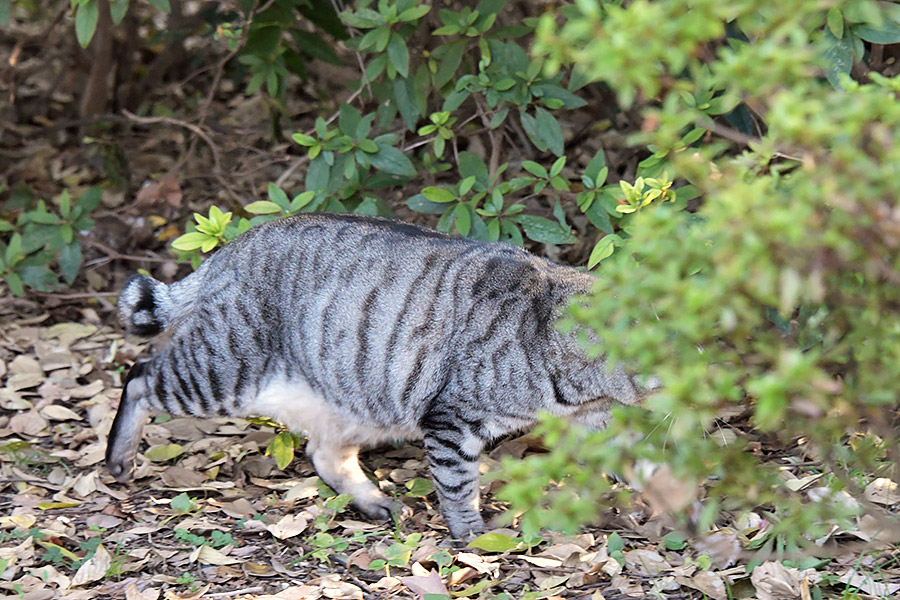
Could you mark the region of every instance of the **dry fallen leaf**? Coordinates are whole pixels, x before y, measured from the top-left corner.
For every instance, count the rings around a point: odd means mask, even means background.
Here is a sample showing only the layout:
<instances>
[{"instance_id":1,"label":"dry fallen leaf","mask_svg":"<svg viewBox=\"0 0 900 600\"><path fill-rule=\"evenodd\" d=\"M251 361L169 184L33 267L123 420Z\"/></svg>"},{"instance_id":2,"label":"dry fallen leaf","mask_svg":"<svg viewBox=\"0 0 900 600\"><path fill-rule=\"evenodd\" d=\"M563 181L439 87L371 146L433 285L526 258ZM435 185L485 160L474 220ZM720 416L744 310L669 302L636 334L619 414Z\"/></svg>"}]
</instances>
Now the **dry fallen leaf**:
<instances>
[{"instance_id":1,"label":"dry fallen leaf","mask_svg":"<svg viewBox=\"0 0 900 600\"><path fill-rule=\"evenodd\" d=\"M223 552L205 544L203 544L195 549L190 556L190 562L198 561L202 564L217 565L228 565L240 563L240 560L226 555Z\"/></svg>"},{"instance_id":2,"label":"dry fallen leaf","mask_svg":"<svg viewBox=\"0 0 900 600\"><path fill-rule=\"evenodd\" d=\"M699 487L695 482L684 479L680 479L676 477L669 466L664 464L656 467L648 479L642 492L642 496L655 512L679 512L691 504L696 499L699 492Z\"/></svg>"},{"instance_id":3,"label":"dry fallen leaf","mask_svg":"<svg viewBox=\"0 0 900 600\"><path fill-rule=\"evenodd\" d=\"M81 586L104 578L112 562L112 558L102 544L98 546L94 556L83 563L74 576L71 583L72 586Z\"/></svg>"},{"instance_id":4,"label":"dry fallen leaf","mask_svg":"<svg viewBox=\"0 0 900 600\"><path fill-rule=\"evenodd\" d=\"M499 563L476 554L465 552L459 552L456 556L458 562L467 565L471 567L480 573L488 574L495 578L499 577L499 571L500 567Z\"/></svg>"},{"instance_id":5,"label":"dry fallen leaf","mask_svg":"<svg viewBox=\"0 0 900 600\"><path fill-rule=\"evenodd\" d=\"M756 590L758 600L792 600L801 596L801 585L804 580L815 582L819 579L813 569L808 569L803 571L785 566L779 562L768 561L756 567L751 576L751 582Z\"/></svg>"},{"instance_id":6,"label":"dry fallen leaf","mask_svg":"<svg viewBox=\"0 0 900 600\"><path fill-rule=\"evenodd\" d=\"M125 596L126 600L158 600L160 593L160 588L155 588L147 587L142 591L138 589L137 582L133 582L127 586L125 590Z\"/></svg>"},{"instance_id":7,"label":"dry fallen leaf","mask_svg":"<svg viewBox=\"0 0 900 600\"><path fill-rule=\"evenodd\" d=\"M45 419L56 421L82 420L82 418L79 414L64 406L53 404L40 408L40 413Z\"/></svg>"},{"instance_id":8,"label":"dry fallen leaf","mask_svg":"<svg viewBox=\"0 0 900 600\"><path fill-rule=\"evenodd\" d=\"M697 573L691 578L691 582L688 586L698 590L715 600L726 600L728 595L725 583L720 575L714 572L708 571L702 571Z\"/></svg>"},{"instance_id":9,"label":"dry fallen leaf","mask_svg":"<svg viewBox=\"0 0 900 600\"><path fill-rule=\"evenodd\" d=\"M36 436L42 434L47 428L49 424L37 411L32 410L16 414L9 421L9 425L11 430L16 433L31 436Z\"/></svg>"},{"instance_id":10,"label":"dry fallen leaf","mask_svg":"<svg viewBox=\"0 0 900 600\"><path fill-rule=\"evenodd\" d=\"M839 578L840 581L858 589L871 596L879 598L884 598L893 597L896 592L900 591L900 583L894 583L884 582L885 575L873 573L865 574L860 573L854 569L850 569Z\"/></svg>"},{"instance_id":11,"label":"dry fallen leaf","mask_svg":"<svg viewBox=\"0 0 900 600\"><path fill-rule=\"evenodd\" d=\"M651 550L638 549L630 551L624 553L626 564L630 569L634 570L643 575L655 576L659 574L664 570L672 568L659 553Z\"/></svg>"},{"instance_id":12,"label":"dry fallen leaf","mask_svg":"<svg viewBox=\"0 0 900 600\"><path fill-rule=\"evenodd\" d=\"M900 503L900 491L897 483L887 478L877 478L870 483L865 489L864 494L866 499L872 502L885 505L892 505Z\"/></svg>"},{"instance_id":13,"label":"dry fallen leaf","mask_svg":"<svg viewBox=\"0 0 900 600\"><path fill-rule=\"evenodd\" d=\"M320 587L323 597L339 600L363 600L363 594L359 587L355 585L341 580L339 575L334 574L323 577L320 581Z\"/></svg>"},{"instance_id":14,"label":"dry fallen leaf","mask_svg":"<svg viewBox=\"0 0 900 600\"><path fill-rule=\"evenodd\" d=\"M441 594L449 596L449 591L437 572L432 569L427 576L421 576L403 577L399 578L401 582L409 588L413 592L419 595L420 599L424 600L426 594Z\"/></svg>"},{"instance_id":15,"label":"dry fallen leaf","mask_svg":"<svg viewBox=\"0 0 900 600\"><path fill-rule=\"evenodd\" d=\"M293 515L286 515L280 519L277 523L267 526L266 529L278 539L286 539L300 534L307 528L308 522L305 516L298 514Z\"/></svg>"}]
</instances>

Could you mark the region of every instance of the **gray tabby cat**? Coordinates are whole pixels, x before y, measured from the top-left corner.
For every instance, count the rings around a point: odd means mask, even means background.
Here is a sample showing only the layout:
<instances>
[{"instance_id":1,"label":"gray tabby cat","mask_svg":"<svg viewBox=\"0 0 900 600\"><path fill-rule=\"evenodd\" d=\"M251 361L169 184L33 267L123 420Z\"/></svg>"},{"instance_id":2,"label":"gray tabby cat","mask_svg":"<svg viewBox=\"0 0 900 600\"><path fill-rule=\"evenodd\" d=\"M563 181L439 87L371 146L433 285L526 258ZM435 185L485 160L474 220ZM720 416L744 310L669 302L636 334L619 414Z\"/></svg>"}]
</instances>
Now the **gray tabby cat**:
<instances>
[{"instance_id":1,"label":"gray tabby cat","mask_svg":"<svg viewBox=\"0 0 900 600\"><path fill-rule=\"evenodd\" d=\"M129 480L144 423L151 409L198 416L267 416L308 435L307 451L320 478L339 493L352 494L354 507L373 519L388 519L397 507L367 477L358 463L358 449L385 441L423 438L445 522L454 538L463 537L484 527L479 508L479 455L490 440L531 427L542 410L594 427L604 426L611 402L635 404L645 393L620 367L608 372L602 360L588 360L574 337L554 329L555 316L573 295L587 292L595 278L571 267L559 266L508 244L473 241L390 220L360 216L316 214L278 220L253 228L213 255L188 277L169 286L142 274L131 277L120 295L119 308L131 332L148 335L171 329L173 336L161 352L131 368L109 437L106 458L110 471L119 482Z\"/></svg>"}]
</instances>

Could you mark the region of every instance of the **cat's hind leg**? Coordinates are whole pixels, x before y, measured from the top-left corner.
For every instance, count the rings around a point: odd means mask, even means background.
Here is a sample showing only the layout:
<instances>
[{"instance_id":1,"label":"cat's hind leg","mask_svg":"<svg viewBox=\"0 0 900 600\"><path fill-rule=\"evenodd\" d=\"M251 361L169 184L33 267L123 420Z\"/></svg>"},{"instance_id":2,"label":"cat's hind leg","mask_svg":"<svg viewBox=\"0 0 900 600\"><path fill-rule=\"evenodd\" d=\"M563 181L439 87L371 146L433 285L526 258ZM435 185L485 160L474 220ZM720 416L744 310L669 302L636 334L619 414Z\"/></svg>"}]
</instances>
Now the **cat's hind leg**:
<instances>
[{"instance_id":1,"label":"cat's hind leg","mask_svg":"<svg viewBox=\"0 0 900 600\"><path fill-rule=\"evenodd\" d=\"M409 510L404 504L385 495L366 475L362 469L358 459L359 445L347 445L330 437L319 437L311 434L307 447L307 451L320 478L330 487L338 493L354 496L351 505L372 520L391 520L394 516L405 517Z\"/></svg>"},{"instance_id":2,"label":"cat's hind leg","mask_svg":"<svg viewBox=\"0 0 900 600\"><path fill-rule=\"evenodd\" d=\"M452 413L444 415L432 413L430 420L424 427L424 442L432 475L440 501L441 510L446 524L454 538L463 539L482 530L485 526L480 512L479 459L486 442L465 421Z\"/></svg>"}]
</instances>

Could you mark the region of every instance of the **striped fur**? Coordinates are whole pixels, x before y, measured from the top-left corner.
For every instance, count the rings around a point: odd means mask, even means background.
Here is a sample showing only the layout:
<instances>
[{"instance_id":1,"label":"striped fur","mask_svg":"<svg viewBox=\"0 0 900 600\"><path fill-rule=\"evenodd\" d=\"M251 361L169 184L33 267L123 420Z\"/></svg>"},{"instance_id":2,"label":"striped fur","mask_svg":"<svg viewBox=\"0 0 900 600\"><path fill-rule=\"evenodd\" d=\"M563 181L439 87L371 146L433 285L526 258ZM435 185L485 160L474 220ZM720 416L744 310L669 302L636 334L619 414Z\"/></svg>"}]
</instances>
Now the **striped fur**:
<instances>
[{"instance_id":1,"label":"striped fur","mask_svg":"<svg viewBox=\"0 0 900 600\"><path fill-rule=\"evenodd\" d=\"M153 358L135 365L129 375L108 441L107 460L111 473L122 482L130 477L143 423L150 409L190 415L270 416L309 436L307 450L320 477L338 492L353 494L355 507L372 518L388 518L396 507L364 474L357 459L358 449L388 440L423 438L445 521L454 537L462 537L483 527L478 504L478 459L484 445L503 435L530 427L542 409L598 428L606 422L610 402L636 403L644 393L622 369L608 371L601 360L588 360L572 335L559 334L552 323L571 295L588 292L594 277L576 269L560 266L509 245L454 238L416 226L378 218L316 214L277 220L252 229L216 253L189 277L168 286L142 275L131 279L122 292L119 308L130 330L146 333L172 329L172 340Z\"/></svg>"}]
</instances>

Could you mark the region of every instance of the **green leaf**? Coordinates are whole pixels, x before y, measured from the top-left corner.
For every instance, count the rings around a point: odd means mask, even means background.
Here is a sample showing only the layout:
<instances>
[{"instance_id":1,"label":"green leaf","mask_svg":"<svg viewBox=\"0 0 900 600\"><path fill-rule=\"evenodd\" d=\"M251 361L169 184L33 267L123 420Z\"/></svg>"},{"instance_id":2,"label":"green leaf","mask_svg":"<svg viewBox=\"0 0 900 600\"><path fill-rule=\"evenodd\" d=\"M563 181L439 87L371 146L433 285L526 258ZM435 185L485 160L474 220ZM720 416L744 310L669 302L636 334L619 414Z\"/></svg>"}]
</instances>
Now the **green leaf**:
<instances>
[{"instance_id":1,"label":"green leaf","mask_svg":"<svg viewBox=\"0 0 900 600\"><path fill-rule=\"evenodd\" d=\"M10 21L10 0L0 0L0 26L4 27L9 25ZM5 565L3 565L4 569L5 571Z\"/></svg>"},{"instance_id":2,"label":"green leaf","mask_svg":"<svg viewBox=\"0 0 900 600\"><path fill-rule=\"evenodd\" d=\"M76 7L75 24L76 37L80 45L85 49L90 43L96 30L99 15L98 4L99 0L87 0L89 1Z\"/></svg>"},{"instance_id":3,"label":"green leaf","mask_svg":"<svg viewBox=\"0 0 900 600\"><path fill-rule=\"evenodd\" d=\"M564 229L555 221L534 215L527 215L524 214L513 217L517 222L521 224L529 238L540 243L553 244L570 244L576 242L577 238L568 230Z\"/></svg>"},{"instance_id":4,"label":"green leaf","mask_svg":"<svg viewBox=\"0 0 900 600\"><path fill-rule=\"evenodd\" d=\"M754 414L754 421L761 430L768 431L775 430L782 422L788 403L788 399L783 386L783 382L773 375L768 375L762 378L752 381L748 384L748 391L757 398Z\"/></svg>"},{"instance_id":5,"label":"green leaf","mask_svg":"<svg viewBox=\"0 0 900 600\"><path fill-rule=\"evenodd\" d=\"M881 27L876 28L864 25L852 27L853 32L859 37L866 41L877 44L894 44L900 42L900 25L886 21Z\"/></svg>"},{"instance_id":6,"label":"green leaf","mask_svg":"<svg viewBox=\"0 0 900 600\"><path fill-rule=\"evenodd\" d=\"M299 133L294 133L292 137L293 140L300 145L305 146L312 146L316 144L317 140L313 137L305 134Z\"/></svg>"},{"instance_id":7,"label":"green leaf","mask_svg":"<svg viewBox=\"0 0 900 600\"><path fill-rule=\"evenodd\" d=\"M522 166L525 170L534 175L541 178L545 178L549 177L547 170L541 165L533 161L527 160L522 162Z\"/></svg>"},{"instance_id":8,"label":"green leaf","mask_svg":"<svg viewBox=\"0 0 900 600\"><path fill-rule=\"evenodd\" d=\"M408 77L409 69L409 52L405 41L398 33L392 33L389 41L387 45L387 52L392 64L400 75L404 78Z\"/></svg>"},{"instance_id":9,"label":"green leaf","mask_svg":"<svg viewBox=\"0 0 900 600\"><path fill-rule=\"evenodd\" d=\"M126 14L129 4L129 0L110 0L110 9L112 20L115 25L119 25Z\"/></svg>"},{"instance_id":10,"label":"green leaf","mask_svg":"<svg viewBox=\"0 0 900 600\"><path fill-rule=\"evenodd\" d=\"M422 478L415 478L406 482L407 494L408 496L413 497L424 498L434 491L434 484L430 479Z\"/></svg>"},{"instance_id":11,"label":"green leaf","mask_svg":"<svg viewBox=\"0 0 900 600\"><path fill-rule=\"evenodd\" d=\"M59 197L60 214L61 214L63 218L67 218L70 214L71 210L71 201L70 196L67 190L63 190Z\"/></svg>"},{"instance_id":12,"label":"green leaf","mask_svg":"<svg viewBox=\"0 0 900 600\"><path fill-rule=\"evenodd\" d=\"M436 203L445 203L457 201L456 195L446 189L432 186L423 189L422 194L430 201Z\"/></svg>"},{"instance_id":13,"label":"green leaf","mask_svg":"<svg viewBox=\"0 0 900 600\"><path fill-rule=\"evenodd\" d=\"M456 40L442 46L435 50L435 57L440 60L437 71L434 75L434 87L439 90L453 79L461 62L468 45L466 40ZM436 32L432 35L438 35Z\"/></svg>"},{"instance_id":14,"label":"green leaf","mask_svg":"<svg viewBox=\"0 0 900 600\"><path fill-rule=\"evenodd\" d=\"M595 199L584 213L595 227L605 233L609 234L613 233L613 227L611 223L609 214L602 202L598 201L600 199Z\"/></svg>"},{"instance_id":15,"label":"green leaf","mask_svg":"<svg viewBox=\"0 0 900 600\"><path fill-rule=\"evenodd\" d=\"M436 203L425 197L425 195L420 193L413 196L407 200L407 204L410 209L416 212L427 214L442 214L447 208L446 204Z\"/></svg>"},{"instance_id":16,"label":"green leaf","mask_svg":"<svg viewBox=\"0 0 900 600\"><path fill-rule=\"evenodd\" d=\"M617 552L622 552L624 549L624 542L620 536L616 533L613 533L607 537L607 553L611 555L612 553Z\"/></svg>"},{"instance_id":17,"label":"green leaf","mask_svg":"<svg viewBox=\"0 0 900 600\"><path fill-rule=\"evenodd\" d=\"M371 29L385 24L386 22L383 16L376 11L368 8L362 8L356 11L345 11L340 14L340 18L345 24L355 28L366 29Z\"/></svg>"},{"instance_id":18,"label":"green leaf","mask_svg":"<svg viewBox=\"0 0 900 600\"><path fill-rule=\"evenodd\" d=\"M147 0L150 4L162 12L169 14L171 11L169 0Z\"/></svg>"},{"instance_id":19,"label":"green leaf","mask_svg":"<svg viewBox=\"0 0 900 600\"><path fill-rule=\"evenodd\" d=\"M562 156L564 149L564 142L562 129L557 120L545 109L538 107L536 110L536 120L537 130L539 134L545 142L550 151L558 156Z\"/></svg>"},{"instance_id":20,"label":"green leaf","mask_svg":"<svg viewBox=\"0 0 900 600\"><path fill-rule=\"evenodd\" d=\"M424 4L409 8L401 12L398 16L398 21L405 22L419 19L429 12L431 7L427 5Z\"/></svg>"},{"instance_id":21,"label":"green leaf","mask_svg":"<svg viewBox=\"0 0 900 600\"><path fill-rule=\"evenodd\" d=\"M22 280L17 273L12 272L4 274L4 279L9 287L11 292L16 296L20 296L24 295L24 289Z\"/></svg>"},{"instance_id":22,"label":"green leaf","mask_svg":"<svg viewBox=\"0 0 900 600\"><path fill-rule=\"evenodd\" d=\"M62 247L58 259L60 270L66 283L71 285L77 275L82 263L82 257L81 246L76 240Z\"/></svg>"},{"instance_id":23,"label":"green leaf","mask_svg":"<svg viewBox=\"0 0 900 600\"><path fill-rule=\"evenodd\" d=\"M294 439L290 432L286 431L281 431L271 440L266 453L270 455L276 460L277 467L282 470L286 468L292 461L294 457Z\"/></svg>"},{"instance_id":24,"label":"green leaf","mask_svg":"<svg viewBox=\"0 0 900 600\"><path fill-rule=\"evenodd\" d=\"M102 195L102 190L98 187L91 187L78 198L73 215L83 216L95 210L99 205Z\"/></svg>"},{"instance_id":25,"label":"green leaf","mask_svg":"<svg viewBox=\"0 0 900 600\"><path fill-rule=\"evenodd\" d=\"M29 221L36 223L52 225L58 225L60 221L58 216L54 214L43 211L36 210L27 213L27 217Z\"/></svg>"},{"instance_id":26,"label":"green leaf","mask_svg":"<svg viewBox=\"0 0 900 600\"><path fill-rule=\"evenodd\" d=\"M190 496L185 491L170 500L170 508L179 513L187 513L198 509L199 508Z\"/></svg>"},{"instance_id":27,"label":"green leaf","mask_svg":"<svg viewBox=\"0 0 900 600\"><path fill-rule=\"evenodd\" d=\"M150 448L144 453L145 457L154 462L166 462L175 458L183 454L185 450L181 445L174 443L164 444L154 446Z\"/></svg>"},{"instance_id":28,"label":"green leaf","mask_svg":"<svg viewBox=\"0 0 900 600\"><path fill-rule=\"evenodd\" d=\"M6 249L4 259L5 257L5 264L11 266L15 265L22 257L23 253L22 248L22 236L18 233L14 233L11 237Z\"/></svg>"},{"instance_id":29,"label":"green leaf","mask_svg":"<svg viewBox=\"0 0 900 600\"><path fill-rule=\"evenodd\" d=\"M306 174L305 181L306 188L309 190L324 190L328 185L331 175L331 168L325 159L325 155L319 155L316 159L312 160Z\"/></svg>"},{"instance_id":30,"label":"green leaf","mask_svg":"<svg viewBox=\"0 0 900 600\"><path fill-rule=\"evenodd\" d=\"M417 174L413 165L409 159L402 151L389 145L378 143L378 152L370 155L370 161L373 167L386 173L403 177L413 177Z\"/></svg>"},{"instance_id":31,"label":"green leaf","mask_svg":"<svg viewBox=\"0 0 900 600\"><path fill-rule=\"evenodd\" d=\"M245 210L250 213L262 215L267 214L276 214L282 212L282 208L273 202L267 201L257 201L246 205Z\"/></svg>"},{"instance_id":32,"label":"green leaf","mask_svg":"<svg viewBox=\"0 0 900 600\"><path fill-rule=\"evenodd\" d=\"M315 198L315 191L311 190L307 190L299 194L291 201L290 210L292 212L297 212L309 204Z\"/></svg>"},{"instance_id":33,"label":"green leaf","mask_svg":"<svg viewBox=\"0 0 900 600\"><path fill-rule=\"evenodd\" d=\"M839 40L843 37L844 25L844 20L841 11L838 7L834 6L828 10L827 17L827 26L835 38Z\"/></svg>"},{"instance_id":34,"label":"green leaf","mask_svg":"<svg viewBox=\"0 0 900 600\"><path fill-rule=\"evenodd\" d=\"M825 51L824 58L828 66L825 75L834 88L839 89L840 85L840 74L849 74L853 64L853 35L847 35L839 40L832 37L830 31L826 33L826 37L831 36L833 41L831 46Z\"/></svg>"},{"instance_id":35,"label":"green leaf","mask_svg":"<svg viewBox=\"0 0 900 600\"><path fill-rule=\"evenodd\" d=\"M555 177L559 175L566 163L566 156L561 156L555 161L551 167L549 173L551 177Z\"/></svg>"},{"instance_id":36,"label":"green leaf","mask_svg":"<svg viewBox=\"0 0 900 600\"><path fill-rule=\"evenodd\" d=\"M539 132L536 119L524 112L520 112L520 120L525 133L538 150L542 152L546 151L548 148L547 144Z\"/></svg>"},{"instance_id":37,"label":"green leaf","mask_svg":"<svg viewBox=\"0 0 900 600\"><path fill-rule=\"evenodd\" d=\"M363 151L370 154L374 153L378 151L378 147L376 143L372 140L368 139L363 139L358 142L358 147Z\"/></svg>"},{"instance_id":38,"label":"green leaf","mask_svg":"<svg viewBox=\"0 0 900 600\"><path fill-rule=\"evenodd\" d=\"M19 273L24 284L38 291L45 292L51 292L58 283L58 278L47 266L28 266L21 269Z\"/></svg>"},{"instance_id":39,"label":"green leaf","mask_svg":"<svg viewBox=\"0 0 900 600\"><path fill-rule=\"evenodd\" d=\"M478 189L483 190L488 186L489 175L487 167L482 158L473 152L468 151L464 151L459 153L458 167L461 178L475 177L475 180L478 185Z\"/></svg>"},{"instance_id":40,"label":"green leaf","mask_svg":"<svg viewBox=\"0 0 900 600\"><path fill-rule=\"evenodd\" d=\"M505 120L508 114L510 108L509 105L504 105L495 112L490 121L489 126L490 129L495 129L501 125Z\"/></svg>"},{"instance_id":41,"label":"green leaf","mask_svg":"<svg viewBox=\"0 0 900 600\"><path fill-rule=\"evenodd\" d=\"M224 233L224 229L231 220L232 216L232 212L224 212L216 206L214 205L210 207L209 217L215 228L215 232L218 234Z\"/></svg>"},{"instance_id":42,"label":"green leaf","mask_svg":"<svg viewBox=\"0 0 900 600\"><path fill-rule=\"evenodd\" d=\"M665 545L666 549L674 551L682 550L686 545L686 536L682 533L678 531L673 531L663 536L662 539Z\"/></svg>"},{"instance_id":43,"label":"green leaf","mask_svg":"<svg viewBox=\"0 0 900 600\"><path fill-rule=\"evenodd\" d=\"M472 222L471 214L469 208L469 206L463 203L458 203L454 211L456 227L460 234L464 236L468 236L471 230Z\"/></svg>"},{"instance_id":44,"label":"green leaf","mask_svg":"<svg viewBox=\"0 0 900 600\"><path fill-rule=\"evenodd\" d=\"M614 244L611 235L607 235L598 242L593 249L589 258L587 266L589 270L592 269L602 261L612 255L614 251Z\"/></svg>"},{"instance_id":45,"label":"green leaf","mask_svg":"<svg viewBox=\"0 0 900 600\"><path fill-rule=\"evenodd\" d=\"M201 232L192 232L181 235L172 242L172 247L177 250L184 251L191 251L201 248L210 238L210 236Z\"/></svg>"},{"instance_id":46,"label":"green leaf","mask_svg":"<svg viewBox=\"0 0 900 600\"><path fill-rule=\"evenodd\" d=\"M393 97L404 123L410 131L414 131L417 120L420 115L418 107L414 100L414 92L413 83L410 79L403 77L396 77L393 82Z\"/></svg>"},{"instance_id":47,"label":"green leaf","mask_svg":"<svg viewBox=\"0 0 900 600\"><path fill-rule=\"evenodd\" d=\"M283 210L288 212L290 209L290 202L285 192L273 183L269 183L267 191L269 199Z\"/></svg>"},{"instance_id":48,"label":"green leaf","mask_svg":"<svg viewBox=\"0 0 900 600\"><path fill-rule=\"evenodd\" d=\"M362 119L360 111L353 106L345 103L340 105L339 109L338 128L345 134L352 137L356 136L357 129Z\"/></svg>"},{"instance_id":49,"label":"green leaf","mask_svg":"<svg viewBox=\"0 0 900 600\"><path fill-rule=\"evenodd\" d=\"M533 92L538 91L545 103L549 100L556 100L561 103L560 108L569 109L584 107L587 103L584 99L561 87L553 84L536 84L531 86Z\"/></svg>"},{"instance_id":50,"label":"green leaf","mask_svg":"<svg viewBox=\"0 0 900 600\"><path fill-rule=\"evenodd\" d=\"M469 543L467 547L480 549L486 552L495 553L501 553L523 547L522 539L498 533L486 533L476 538Z\"/></svg>"}]
</instances>

